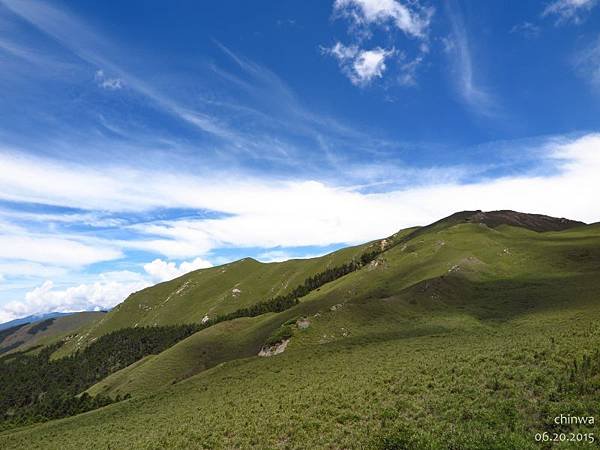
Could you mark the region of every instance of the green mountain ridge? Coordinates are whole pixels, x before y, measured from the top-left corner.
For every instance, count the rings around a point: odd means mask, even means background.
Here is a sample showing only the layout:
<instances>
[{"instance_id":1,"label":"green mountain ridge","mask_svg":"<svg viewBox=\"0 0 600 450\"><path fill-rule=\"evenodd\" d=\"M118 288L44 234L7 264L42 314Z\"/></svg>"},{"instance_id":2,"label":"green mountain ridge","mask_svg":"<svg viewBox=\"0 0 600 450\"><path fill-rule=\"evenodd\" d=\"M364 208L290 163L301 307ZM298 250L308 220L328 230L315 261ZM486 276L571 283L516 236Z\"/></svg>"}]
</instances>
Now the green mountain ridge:
<instances>
[{"instance_id":1,"label":"green mountain ridge","mask_svg":"<svg viewBox=\"0 0 600 450\"><path fill-rule=\"evenodd\" d=\"M600 342L600 225L508 211L465 211L423 227L404 230L392 236L316 258L267 264L248 259L191 273L134 294L99 321L83 328L55 354L56 358L89 345L105 333L129 327L201 322L204 317L225 314L290 291L310 277L376 249L380 252L371 262L315 289L284 311L228 320L203 328L158 354L150 355L112 374L86 391L93 395L133 395L131 399L80 415L0 434L0 443L7 448L84 448L92 445L98 448L352 448L538 448L534 433L553 430L552 419L559 411L589 415L600 414L600 356L593 352ZM285 352L271 357L257 357L266 344L286 342ZM585 427L564 427L564 431L591 431Z\"/></svg>"},{"instance_id":2,"label":"green mountain ridge","mask_svg":"<svg viewBox=\"0 0 600 450\"><path fill-rule=\"evenodd\" d=\"M262 263L251 258L247 258L223 265L191 272L173 280L161 283L132 294L123 302L115 307L101 320L93 324L57 352L57 356L63 356L84 347L102 335L125 327L165 325L185 323L201 323L205 317L213 318L218 315L230 313L240 308L247 307L288 292L303 283L305 279L329 268L338 266L359 257L370 248L375 248L385 241L387 245L413 229L409 229L388 238L353 247L348 247L320 257L305 259L294 259L282 262L270 263Z\"/></svg>"}]
</instances>

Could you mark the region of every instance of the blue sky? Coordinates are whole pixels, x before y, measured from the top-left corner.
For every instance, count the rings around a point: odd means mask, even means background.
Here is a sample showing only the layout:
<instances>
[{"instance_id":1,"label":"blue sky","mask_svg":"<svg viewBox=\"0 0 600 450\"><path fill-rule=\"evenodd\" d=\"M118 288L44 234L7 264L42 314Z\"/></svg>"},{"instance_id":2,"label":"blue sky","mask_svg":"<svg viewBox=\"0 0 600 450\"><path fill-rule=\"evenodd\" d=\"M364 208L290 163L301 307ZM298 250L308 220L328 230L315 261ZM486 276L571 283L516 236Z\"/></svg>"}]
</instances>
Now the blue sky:
<instances>
[{"instance_id":1,"label":"blue sky","mask_svg":"<svg viewBox=\"0 0 600 450\"><path fill-rule=\"evenodd\" d=\"M590 222L600 220L598 201L600 158L600 2L593 0L551 0L539 2L441 2L394 0L163 2L145 0L124 2L0 0L0 322L32 313L109 308L133 291L191 270L251 256L263 261L319 255L345 245L385 236L407 226L425 224L460 209L514 209L569 217Z\"/></svg>"}]
</instances>

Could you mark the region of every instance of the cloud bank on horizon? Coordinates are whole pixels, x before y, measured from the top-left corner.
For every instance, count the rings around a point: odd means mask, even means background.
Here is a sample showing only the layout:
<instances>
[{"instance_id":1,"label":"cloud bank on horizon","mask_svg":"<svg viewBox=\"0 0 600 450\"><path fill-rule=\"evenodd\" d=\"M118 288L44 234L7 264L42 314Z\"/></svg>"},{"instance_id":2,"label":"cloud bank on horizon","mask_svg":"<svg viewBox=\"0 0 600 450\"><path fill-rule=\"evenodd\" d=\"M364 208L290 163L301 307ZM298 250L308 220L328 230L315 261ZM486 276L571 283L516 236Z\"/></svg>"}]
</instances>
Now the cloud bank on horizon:
<instances>
[{"instance_id":1,"label":"cloud bank on horizon","mask_svg":"<svg viewBox=\"0 0 600 450\"><path fill-rule=\"evenodd\" d=\"M179 6L173 26L153 27L161 16L150 17L131 34L124 31L138 20L133 3L120 9L121 22L113 25L109 6L84 3L67 10L60 2L0 0L0 80L2 120L0 124L0 322L36 313L112 308L133 291L203 268L250 256L266 262L319 255L343 246L390 235L401 228L429 223L461 209L511 209L595 222L600 219L595 193L600 191L600 147L598 77L600 69L597 1L557 0L540 9L527 4L509 16L483 14L474 3L452 2L441 8L427 2L388 0L335 0L319 8L274 6L259 22L237 22L235 34L223 33L220 21L232 20L227 7ZM549 44L559 34L564 44L558 49ZM158 32L162 48L160 54L153 51ZM559 83L562 89L552 97L547 93ZM493 36L481 29L502 30ZM191 42L190 29L199 33ZM201 28L194 21L207 20Z\"/></svg>"}]
</instances>

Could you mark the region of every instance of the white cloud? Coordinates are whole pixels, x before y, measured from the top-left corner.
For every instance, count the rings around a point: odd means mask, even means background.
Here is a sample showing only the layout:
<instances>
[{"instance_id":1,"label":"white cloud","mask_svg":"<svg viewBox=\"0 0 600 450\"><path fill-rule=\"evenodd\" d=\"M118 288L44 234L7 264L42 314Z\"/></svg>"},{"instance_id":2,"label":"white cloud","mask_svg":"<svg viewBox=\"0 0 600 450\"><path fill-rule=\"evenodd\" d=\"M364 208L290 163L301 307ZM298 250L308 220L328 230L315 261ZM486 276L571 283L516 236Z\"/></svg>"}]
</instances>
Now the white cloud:
<instances>
[{"instance_id":1,"label":"white cloud","mask_svg":"<svg viewBox=\"0 0 600 450\"><path fill-rule=\"evenodd\" d=\"M421 7L417 2L412 1L406 4L396 0L336 0L334 4L334 11L350 19L358 26L364 26L372 24L384 25L391 23L406 34L412 37L422 38L426 35L434 9Z\"/></svg>"},{"instance_id":2,"label":"white cloud","mask_svg":"<svg viewBox=\"0 0 600 450\"><path fill-rule=\"evenodd\" d=\"M337 59L342 62L350 61L354 60L356 56L359 52L359 48L356 46L346 46L340 42L338 42L330 48L325 48L323 49L325 53L329 53Z\"/></svg>"},{"instance_id":3,"label":"white cloud","mask_svg":"<svg viewBox=\"0 0 600 450\"><path fill-rule=\"evenodd\" d=\"M124 87L124 83L122 79L117 77L113 78L110 78L106 76L103 70L97 70L95 75L95 79L99 87L109 90L119 90Z\"/></svg>"},{"instance_id":4,"label":"white cloud","mask_svg":"<svg viewBox=\"0 0 600 450\"><path fill-rule=\"evenodd\" d=\"M335 57L338 61L342 70L348 77L352 83L358 86L365 86L372 82L374 78L381 78L386 68L385 60L396 53L395 49L388 50L377 47L370 50L362 50L355 46L346 46L338 41L334 46L328 49L324 49L325 52Z\"/></svg>"},{"instance_id":5,"label":"white cloud","mask_svg":"<svg viewBox=\"0 0 600 450\"><path fill-rule=\"evenodd\" d=\"M399 83L404 86L416 86L417 82L416 76L417 70L422 63L424 58L421 54L415 58L409 61L401 63L401 72L398 78Z\"/></svg>"},{"instance_id":6,"label":"white cloud","mask_svg":"<svg viewBox=\"0 0 600 450\"><path fill-rule=\"evenodd\" d=\"M29 315L46 313L55 311L70 312L89 310L102 310L111 308L122 301L133 292L147 287L149 283L140 276L132 272L121 273L117 272L100 276L100 281L90 284L82 284L64 289L57 289L52 281L46 281L40 286L26 293L24 300L8 302L0 307L0 323Z\"/></svg>"},{"instance_id":7,"label":"white cloud","mask_svg":"<svg viewBox=\"0 0 600 450\"><path fill-rule=\"evenodd\" d=\"M581 76L593 86L600 89L600 37L586 48L581 51L575 56L574 61L575 68L579 75Z\"/></svg>"},{"instance_id":8,"label":"white cloud","mask_svg":"<svg viewBox=\"0 0 600 450\"><path fill-rule=\"evenodd\" d=\"M272 250L261 253L257 256L257 260L265 263L280 262L286 261L292 259L306 259L318 257L323 255L323 253L317 253L298 256L282 250Z\"/></svg>"},{"instance_id":9,"label":"white cloud","mask_svg":"<svg viewBox=\"0 0 600 450\"><path fill-rule=\"evenodd\" d=\"M5 278L20 277L31 278L35 278L39 277L46 278L56 277L65 275L68 271L65 267L61 267L47 264L42 264L33 262L19 261L11 261L9 262L0 262L0 273L4 275Z\"/></svg>"},{"instance_id":10,"label":"white cloud","mask_svg":"<svg viewBox=\"0 0 600 450\"><path fill-rule=\"evenodd\" d=\"M514 33L521 34L528 38L534 38L539 36L541 32L541 28L537 25L527 21L514 25L510 30L509 33L514 34Z\"/></svg>"},{"instance_id":11,"label":"white cloud","mask_svg":"<svg viewBox=\"0 0 600 450\"><path fill-rule=\"evenodd\" d=\"M600 220L600 209L594 199L595 189L600 189L600 181L593 173L600 170L600 135L593 134L571 141L552 142L547 148L549 162L558 172L551 175L527 175L506 177L465 184L446 182L384 193L365 194L351 190L341 189L313 181L289 183L275 187L257 186L253 189L245 189L246 196L222 192L218 195L223 207L234 214L227 217L216 219L166 221L135 226L139 232L163 238L167 252L168 243L176 244L173 257L191 256L199 248L213 249L223 247L296 247L308 245L324 246L333 243L351 243L365 241L390 234L399 228L428 223L458 210L467 209L511 209L555 215L590 221Z\"/></svg>"},{"instance_id":12,"label":"white cloud","mask_svg":"<svg viewBox=\"0 0 600 450\"><path fill-rule=\"evenodd\" d=\"M397 55L404 59L404 51L398 52L394 47L387 49L377 46L370 45L371 49L366 49L363 41L372 37L370 26L374 25L384 29L389 38L393 39L391 31L397 28L412 38L417 38L417 56L408 62L404 62L400 67L400 74L397 79L399 86L411 86L416 84L416 72L425 55L429 52L428 37L428 31L434 10L430 7L422 7L416 0L404 3L396 0L336 0L334 4L334 14L350 20L351 24L349 32L353 39L360 44L345 45L340 42L329 48L323 48L324 52L336 58L344 74L357 86L364 87L376 79L382 77L387 68L386 61L390 56Z\"/></svg>"},{"instance_id":13,"label":"white cloud","mask_svg":"<svg viewBox=\"0 0 600 450\"><path fill-rule=\"evenodd\" d=\"M75 240L56 237L51 237L13 234L0 234L0 259L21 260L64 266L74 266L87 265L98 262L116 259L122 256L121 251L107 246L95 246L82 243Z\"/></svg>"},{"instance_id":14,"label":"white cloud","mask_svg":"<svg viewBox=\"0 0 600 450\"><path fill-rule=\"evenodd\" d=\"M557 17L557 24L568 22L578 24L582 22L587 14L597 5L598 0L555 0L547 5L542 14L543 17L551 15Z\"/></svg>"},{"instance_id":15,"label":"white cloud","mask_svg":"<svg viewBox=\"0 0 600 450\"><path fill-rule=\"evenodd\" d=\"M482 115L494 115L497 111L497 106L492 96L486 89L482 87L480 81L476 79L473 67L473 60L470 45L462 15L458 11L454 11L447 2L447 10L452 32L451 36L443 40L444 44L444 48L449 60L458 93L464 102L474 111Z\"/></svg>"},{"instance_id":16,"label":"white cloud","mask_svg":"<svg viewBox=\"0 0 600 450\"><path fill-rule=\"evenodd\" d=\"M100 79L100 86L107 89L118 89L124 86L126 80L127 86L151 100L156 105L194 126L205 131L239 144L242 138L235 128L221 125L217 120L200 112L192 111L127 71L120 65L114 62L108 55L120 54L108 40L97 34L83 22L66 11L50 5L45 2L40 2L13 0L3 0L3 5L69 49L81 59L93 65L104 68L115 76L106 79L103 68L96 73L96 80Z\"/></svg>"},{"instance_id":17,"label":"white cloud","mask_svg":"<svg viewBox=\"0 0 600 450\"><path fill-rule=\"evenodd\" d=\"M482 180L468 184L445 180L388 192L365 193L349 188L342 188L315 181L270 182L263 180L244 180L221 176L229 181L200 183L189 177L177 176L178 183L146 183L145 197L153 199L155 207L178 205L224 212L224 216L217 218L155 221L130 227L129 232L138 234L127 241L115 241L110 244L119 249L141 248L150 242L153 249L162 252L169 258L193 258L215 249L227 247L261 247L267 249L261 259L272 260L286 258L286 247L325 246L330 244L363 242L391 234L401 228L428 223L459 210L472 209L512 209L594 222L600 220L600 208L596 198L600 188L600 134L590 134L574 139L555 139L536 149L546 157L539 162L551 169L547 173L527 174ZM28 314L56 310L73 310L111 307L129 294L157 280L167 279L207 265L204 259L198 258L189 262L177 264L159 259L145 266L147 275L118 272L100 275L96 283L85 282L73 287L58 288L47 283L31 291L24 300L6 304L0 308L0 320ZM130 204L132 191L137 191L137 179L153 180L152 174L138 173L130 179L119 178L120 173L89 167L92 178L96 169L109 180L114 177L113 190L89 191L89 201L94 204ZM50 261L55 253L64 262L79 262L80 256L70 258L61 241L41 240L22 248L6 239L0 249L13 245L11 254ZM38 184L35 195L51 203L57 200L53 185L55 166L36 160L49 184ZM0 229L18 238L19 228L0 223ZM72 179L67 168L61 168L65 180ZM3 263L0 272L4 274L11 263ZM57 192L63 202L62 189L69 190L68 183ZM79 199L77 189L70 189L74 198ZM82 250L76 245L75 252Z\"/></svg>"},{"instance_id":18,"label":"white cloud","mask_svg":"<svg viewBox=\"0 0 600 450\"><path fill-rule=\"evenodd\" d=\"M192 271L205 268L212 267L212 264L208 261L199 257L198 257L193 260L188 262L181 262L178 267L175 262L168 262L161 259L156 259L151 262L144 265L145 272L149 274L154 281L167 281L178 277Z\"/></svg>"},{"instance_id":19,"label":"white cloud","mask_svg":"<svg viewBox=\"0 0 600 450\"><path fill-rule=\"evenodd\" d=\"M360 52L354 61L353 66L354 72L356 76L355 81L360 84L364 83L368 83L375 77L381 78L382 75L386 68L385 61L386 58L394 54L395 50L385 50L380 48L376 48L371 50L364 50Z\"/></svg>"},{"instance_id":20,"label":"white cloud","mask_svg":"<svg viewBox=\"0 0 600 450\"><path fill-rule=\"evenodd\" d=\"M365 241L388 234L401 227L427 223L459 209L482 209L505 208L559 215L585 220L600 219L599 212L588 184L600 190L600 182L592 170L600 171L600 165L592 152L600 152L600 135L593 134L574 140L548 144L545 162L557 172L546 176L526 174L465 184L452 180L429 180L428 184L384 193L363 193L351 188L341 188L322 182L305 180L281 181L243 178L224 173L211 178L197 178L186 174L100 167L61 166L43 159L22 160L20 165L11 165L8 180L0 170L0 194L9 193L14 202L36 198L37 202L100 210L106 208L114 211L145 210L164 207L179 207L222 212L220 218L153 221L128 227L131 236L128 240L96 241L81 244L64 237L65 245L56 237L31 241L26 238L19 240L19 228L9 232L15 239L5 238L0 249L7 256L51 264L58 255L65 265L117 257L117 251L130 248L150 250L174 259L192 258L222 247L294 247ZM574 165L556 156L566 148L575 149L566 156ZM30 185L21 186L25 174L29 174ZM527 195L514 190L514 186L524 189ZM140 190L140 180L144 180L144 191ZM558 190L556 199L548 194Z\"/></svg>"},{"instance_id":21,"label":"white cloud","mask_svg":"<svg viewBox=\"0 0 600 450\"><path fill-rule=\"evenodd\" d=\"M119 271L105 272L96 276L97 281L92 283L82 283L73 287L58 288L53 281L47 280L40 285L26 293L23 300L9 302L0 306L0 323L33 314L41 314L55 311L68 312L110 309L127 298L132 293L147 287L157 282L165 281L175 278L191 271L212 266L210 262L198 257L190 261L185 261L178 264L158 259L144 265L144 270L148 276L133 271ZM3 279L0 274L0 283Z\"/></svg>"}]
</instances>

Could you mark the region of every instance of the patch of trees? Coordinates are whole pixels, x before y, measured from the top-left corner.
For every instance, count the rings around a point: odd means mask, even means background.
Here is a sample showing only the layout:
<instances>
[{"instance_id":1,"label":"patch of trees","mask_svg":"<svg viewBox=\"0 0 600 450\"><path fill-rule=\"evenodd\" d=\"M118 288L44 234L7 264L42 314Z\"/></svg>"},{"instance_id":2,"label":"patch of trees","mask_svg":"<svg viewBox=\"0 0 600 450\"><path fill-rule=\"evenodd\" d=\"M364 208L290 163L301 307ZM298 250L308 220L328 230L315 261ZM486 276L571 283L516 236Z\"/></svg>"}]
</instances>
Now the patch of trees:
<instances>
[{"instance_id":1,"label":"patch of trees","mask_svg":"<svg viewBox=\"0 0 600 450\"><path fill-rule=\"evenodd\" d=\"M82 392L107 376L150 354L159 353L200 329L200 325L182 325L178 326L126 328L104 335L84 349L70 356L53 360L49 357L63 344L59 343L44 348L36 354L16 353L0 358L0 427L8 427L64 417L100 407L119 400L103 396L91 397L85 394L77 396Z\"/></svg>"},{"instance_id":2,"label":"patch of trees","mask_svg":"<svg viewBox=\"0 0 600 450\"><path fill-rule=\"evenodd\" d=\"M0 355L8 352L18 347L25 342L23 341L14 341L13 343L8 345L1 348L0 349Z\"/></svg>"},{"instance_id":3,"label":"patch of trees","mask_svg":"<svg viewBox=\"0 0 600 450\"><path fill-rule=\"evenodd\" d=\"M31 326L27 332L29 334L34 335L39 332L44 331L57 319L54 318L48 318L50 319L43 320Z\"/></svg>"},{"instance_id":4,"label":"patch of trees","mask_svg":"<svg viewBox=\"0 0 600 450\"><path fill-rule=\"evenodd\" d=\"M27 325L28 325L28 323L24 323L2 330L0 330L0 343L1 343L9 336L20 329L21 328Z\"/></svg>"}]
</instances>

